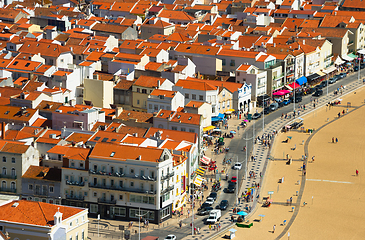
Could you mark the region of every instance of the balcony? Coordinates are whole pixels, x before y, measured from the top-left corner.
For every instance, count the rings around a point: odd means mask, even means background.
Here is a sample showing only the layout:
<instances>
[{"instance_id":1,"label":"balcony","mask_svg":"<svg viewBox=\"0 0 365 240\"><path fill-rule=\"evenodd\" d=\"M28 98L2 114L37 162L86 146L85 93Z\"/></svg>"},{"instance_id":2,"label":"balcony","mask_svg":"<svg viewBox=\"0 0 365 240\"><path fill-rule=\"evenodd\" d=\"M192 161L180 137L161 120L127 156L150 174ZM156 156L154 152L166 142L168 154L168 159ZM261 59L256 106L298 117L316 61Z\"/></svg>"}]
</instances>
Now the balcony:
<instances>
[{"instance_id":1,"label":"balcony","mask_svg":"<svg viewBox=\"0 0 365 240\"><path fill-rule=\"evenodd\" d=\"M293 74L295 71L293 70L287 70L286 74L289 75Z\"/></svg>"},{"instance_id":2,"label":"balcony","mask_svg":"<svg viewBox=\"0 0 365 240\"><path fill-rule=\"evenodd\" d=\"M104 189L114 190L119 191L130 192L141 193L156 194L156 191L148 191L144 189L130 188L123 187L117 186L111 186L99 184L95 184L89 183L89 187L93 188Z\"/></svg>"},{"instance_id":3,"label":"balcony","mask_svg":"<svg viewBox=\"0 0 365 240\"><path fill-rule=\"evenodd\" d=\"M15 193L16 193L16 189L10 188L1 188L0 186L0 192Z\"/></svg>"},{"instance_id":4,"label":"balcony","mask_svg":"<svg viewBox=\"0 0 365 240\"><path fill-rule=\"evenodd\" d=\"M116 172L110 173L112 172L101 171L99 170L95 171L91 169L89 170L90 174L105 176L115 177L122 178L128 178L144 180L149 181L156 181L156 179L155 177L145 176L140 176L137 174L127 174Z\"/></svg>"},{"instance_id":5,"label":"balcony","mask_svg":"<svg viewBox=\"0 0 365 240\"><path fill-rule=\"evenodd\" d=\"M116 200L115 199L113 200L108 200L104 198L98 198L98 203L114 204L116 204Z\"/></svg>"},{"instance_id":6,"label":"balcony","mask_svg":"<svg viewBox=\"0 0 365 240\"><path fill-rule=\"evenodd\" d=\"M174 172L170 172L172 173L168 173L164 176L161 176L161 180L165 180L171 178L173 175L174 177Z\"/></svg>"},{"instance_id":7,"label":"balcony","mask_svg":"<svg viewBox=\"0 0 365 240\"><path fill-rule=\"evenodd\" d=\"M86 184L83 182L70 181L66 180L66 185L80 186L84 186Z\"/></svg>"},{"instance_id":8,"label":"balcony","mask_svg":"<svg viewBox=\"0 0 365 240\"><path fill-rule=\"evenodd\" d=\"M328 60L333 57L333 54L331 54L325 57L325 61Z\"/></svg>"},{"instance_id":9,"label":"balcony","mask_svg":"<svg viewBox=\"0 0 365 240\"><path fill-rule=\"evenodd\" d=\"M284 77L284 73L279 74L281 75L275 76L274 75L273 80L276 80L281 78Z\"/></svg>"},{"instance_id":10,"label":"balcony","mask_svg":"<svg viewBox=\"0 0 365 240\"><path fill-rule=\"evenodd\" d=\"M162 190L161 189L161 194L163 194L168 192L174 189L174 186L168 186L168 187Z\"/></svg>"},{"instance_id":11,"label":"balcony","mask_svg":"<svg viewBox=\"0 0 365 240\"><path fill-rule=\"evenodd\" d=\"M16 175L12 175L0 174L0 178L15 179L17 179L17 176Z\"/></svg>"},{"instance_id":12,"label":"balcony","mask_svg":"<svg viewBox=\"0 0 365 240\"><path fill-rule=\"evenodd\" d=\"M34 195L41 196L48 196L48 191L47 190L43 191L35 189L37 190L34 191Z\"/></svg>"},{"instance_id":13,"label":"balcony","mask_svg":"<svg viewBox=\"0 0 365 240\"><path fill-rule=\"evenodd\" d=\"M84 200L84 196L69 195L66 195L66 199L77 200L83 201Z\"/></svg>"}]
</instances>

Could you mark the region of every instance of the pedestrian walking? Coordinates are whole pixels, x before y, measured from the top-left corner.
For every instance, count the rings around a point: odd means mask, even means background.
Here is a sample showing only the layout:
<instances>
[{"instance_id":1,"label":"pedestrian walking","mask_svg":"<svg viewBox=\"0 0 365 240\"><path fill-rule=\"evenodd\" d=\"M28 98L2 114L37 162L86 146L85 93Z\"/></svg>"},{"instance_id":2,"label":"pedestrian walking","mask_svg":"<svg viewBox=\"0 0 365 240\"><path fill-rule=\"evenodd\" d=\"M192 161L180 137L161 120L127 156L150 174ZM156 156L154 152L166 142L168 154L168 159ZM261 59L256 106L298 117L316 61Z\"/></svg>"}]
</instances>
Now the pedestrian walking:
<instances>
[{"instance_id":1,"label":"pedestrian walking","mask_svg":"<svg viewBox=\"0 0 365 240\"><path fill-rule=\"evenodd\" d=\"M335 141L336 139L336 143L338 143L338 138L336 137Z\"/></svg>"},{"instance_id":2,"label":"pedestrian walking","mask_svg":"<svg viewBox=\"0 0 365 240\"><path fill-rule=\"evenodd\" d=\"M182 227L182 221L179 221L179 226L181 230Z\"/></svg>"},{"instance_id":3,"label":"pedestrian walking","mask_svg":"<svg viewBox=\"0 0 365 240\"><path fill-rule=\"evenodd\" d=\"M212 227L210 223L209 226L209 231L211 231Z\"/></svg>"},{"instance_id":4,"label":"pedestrian walking","mask_svg":"<svg viewBox=\"0 0 365 240\"><path fill-rule=\"evenodd\" d=\"M277 225L273 225L273 234L275 232L276 226Z\"/></svg>"},{"instance_id":5,"label":"pedestrian walking","mask_svg":"<svg viewBox=\"0 0 365 240\"><path fill-rule=\"evenodd\" d=\"M315 156L312 156L312 162L316 161L315 160Z\"/></svg>"},{"instance_id":6,"label":"pedestrian walking","mask_svg":"<svg viewBox=\"0 0 365 240\"><path fill-rule=\"evenodd\" d=\"M356 176L358 176L359 171L356 169Z\"/></svg>"},{"instance_id":7,"label":"pedestrian walking","mask_svg":"<svg viewBox=\"0 0 365 240\"><path fill-rule=\"evenodd\" d=\"M290 207L292 204L292 197L290 197Z\"/></svg>"},{"instance_id":8,"label":"pedestrian walking","mask_svg":"<svg viewBox=\"0 0 365 240\"><path fill-rule=\"evenodd\" d=\"M334 143L334 137L332 137L332 143Z\"/></svg>"}]
</instances>

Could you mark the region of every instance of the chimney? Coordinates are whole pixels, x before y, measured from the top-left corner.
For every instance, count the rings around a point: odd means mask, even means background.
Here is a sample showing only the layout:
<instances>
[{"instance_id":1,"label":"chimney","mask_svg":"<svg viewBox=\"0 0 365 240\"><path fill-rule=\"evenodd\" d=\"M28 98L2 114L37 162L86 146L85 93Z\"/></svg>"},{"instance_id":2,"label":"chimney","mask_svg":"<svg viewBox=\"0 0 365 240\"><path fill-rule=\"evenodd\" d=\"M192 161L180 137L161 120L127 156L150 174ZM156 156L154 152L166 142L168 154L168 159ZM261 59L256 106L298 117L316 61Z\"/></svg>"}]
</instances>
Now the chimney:
<instances>
[{"instance_id":1,"label":"chimney","mask_svg":"<svg viewBox=\"0 0 365 240\"><path fill-rule=\"evenodd\" d=\"M276 47L276 43L274 43L273 46Z\"/></svg>"},{"instance_id":2,"label":"chimney","mask_svg":"<svg viewBox=\"0 0 365 240\"><path fill-rule=\"evenodd\" d=\"M303 39L303 45L305 45L305 39Z\"/></svg>"},{"instance_id":3,"label":"chimney","mask_svg":"<svg viewBox=\"0 0 365 240\"><path fill-rule=\"evenodd\" d=\"M158 88L160 88L160 80L157 81Z\"/></svg>"}]
</instances>

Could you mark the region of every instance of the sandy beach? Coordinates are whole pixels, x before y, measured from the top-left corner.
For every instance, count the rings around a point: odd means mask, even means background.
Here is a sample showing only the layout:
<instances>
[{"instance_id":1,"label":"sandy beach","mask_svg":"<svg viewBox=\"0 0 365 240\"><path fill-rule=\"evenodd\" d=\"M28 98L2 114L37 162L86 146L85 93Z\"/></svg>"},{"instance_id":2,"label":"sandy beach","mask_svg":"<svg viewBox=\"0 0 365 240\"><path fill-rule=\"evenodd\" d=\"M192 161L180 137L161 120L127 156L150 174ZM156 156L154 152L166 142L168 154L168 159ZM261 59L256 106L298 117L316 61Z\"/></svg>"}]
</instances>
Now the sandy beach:
<instances>
[{"instance_id":1,"label":"sandy beach","mask_svg":"<svg viewBox=\"0 0 365 240\"><path fill-rule=\"evenodd\" d=\"M236 238L241 239L245 238L252 239L288 239L288 233L291 239L363 239L365 231L365 218L364 197L365 162L362 158L365 154L365 143L362 139L365 135L365 129L363 125L365 117L365 89L361 89L343 96L341 104L330 108L322 107L301 117L304 119L304 129L315 129L312 134L295 130L278 134L271 155L274 159L269 162L260 198L269 196L268 192L273 190L272 199L273 203L267 208L259 206L249 220L254 223L252 228L241 228L237 227ZM307 152L308 156L306 175L303 179L303 164L302 157ZM286 153L293 159L291 165L286 164ZM293 138L287 143L282 143L289 136ZM225 230L219 238L230 233ZM292 196L292 204L286 204ZM347 107L347 102L351 102L351 107ZM260 223L260 215L265 215ZM332 143L332 138L339 141ZM284 177L283 183L278 182ZM310 161L314 155L314 162ZM360 172L356 177L356 170ZM344 116L341 111L346 111ZM341 118L336 114L341 113ZM272 231L275 224L275 232ZM303 191L299 191L302 186Z\"/></svg>"}]
</instances>

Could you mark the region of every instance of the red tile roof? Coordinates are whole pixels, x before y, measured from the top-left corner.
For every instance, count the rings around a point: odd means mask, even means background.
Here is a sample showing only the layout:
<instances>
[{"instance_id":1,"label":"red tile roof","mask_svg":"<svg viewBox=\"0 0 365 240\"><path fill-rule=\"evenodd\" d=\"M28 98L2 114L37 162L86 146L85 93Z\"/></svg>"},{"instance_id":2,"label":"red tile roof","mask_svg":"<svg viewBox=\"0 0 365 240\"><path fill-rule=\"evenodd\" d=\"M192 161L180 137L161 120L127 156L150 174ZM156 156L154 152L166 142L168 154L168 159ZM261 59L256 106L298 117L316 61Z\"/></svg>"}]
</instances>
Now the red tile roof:
<instances>
[{"instance_id":1,"label":"red tile roof","mask_svg":"<svg viewBox=\"0 0 365 240\"><path fill-rule=\"evenodd\" d=\"M22 200L18 200L0 206L0 220L4 221L28 224L33 225L43 226L47 226L51 227L54 226L54 216L57 211L62 212L62 219L65 220L85 210L84 209L58 205L51 204L40 202Z\"/></svg>"}]
</instances>

